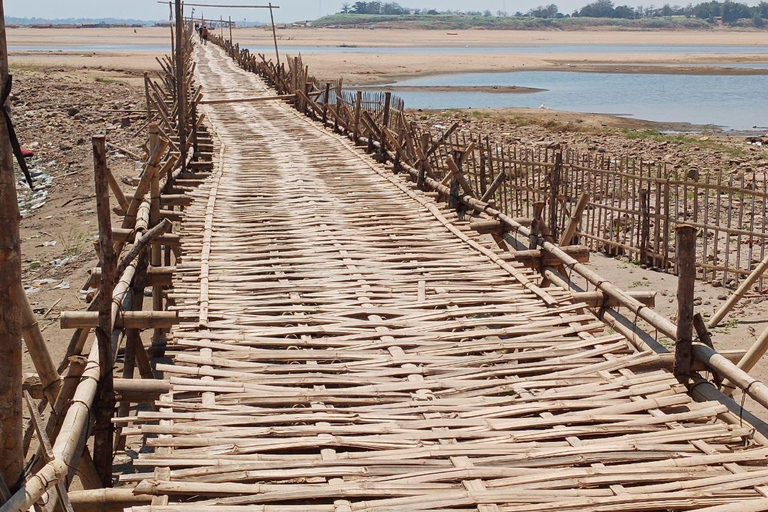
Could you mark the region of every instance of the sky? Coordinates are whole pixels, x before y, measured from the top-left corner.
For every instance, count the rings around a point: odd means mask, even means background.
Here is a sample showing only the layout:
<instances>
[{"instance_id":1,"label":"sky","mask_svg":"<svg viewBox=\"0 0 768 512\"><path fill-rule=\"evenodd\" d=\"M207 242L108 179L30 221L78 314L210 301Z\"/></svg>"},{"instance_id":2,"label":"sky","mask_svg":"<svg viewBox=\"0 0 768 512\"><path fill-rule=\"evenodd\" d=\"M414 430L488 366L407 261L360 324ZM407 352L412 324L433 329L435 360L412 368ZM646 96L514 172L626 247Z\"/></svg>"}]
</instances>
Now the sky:
<instances>
[{"instance_id":1,"label":"sky","mask_svg":"<svg viewBox=\"0 0 768 512\"><path fill-rule=\"evenodd\" d=\"M4 0L5 15L15 17L68 18L127 18L151 20L168 19L168 7L152 0ZM525 12L538 5L554 3L550 0L399 0L400 4L407 7L420 7L457 10L490 10L494 13L500 10ZM340 10L344 0L272 0L272 3L282 8L275 10L276 22L285 22L318 18L322 15L334 13ZM269 21L268 11L251 9L224 9L202 8L205 17L215 18L232 16L233 21L245 19L249 21ZM266 4L271 0L188 0L192 3L242 5ZM561 12L568 13L592 0L554 0ZM632 0L625 2L619 0L619 3L635 4ZM656 4L662 5L665 0L657 0ZM195 15L199 14L200 8L196 8ZM687 0L681 0L677 3L687 3ZM654 1L646 1L649 6Z\"/></svg>"},{"instance_id":2,"label":"sky","mask_svg":"<svg viewBox=\"0 0 768 512\"><path fill-rule=\"evenodd\" d=\"M15 17L70 18L126 18L149 20L168 19L168 6L158 4L156 0L4 0L5 15ZM544 4L555 3L563 13L569 13L593 0L399 0L400 5L413 8L417 7L436 8L442 10L489 10L495 13L500 10L505 10L511 14L517 11L525 12L534 7ZM274 10L277 23L318 18L323 15L335 13L340 10L344 0L271 0L282 8ZM228 9L202 8L205 18L232 17L233 21L244 20L265 22L269 20L268 11L263 9ZM189 0L190 3L243 5L267 4L270 0ZM668 1L673 4L687 4L690 0L646 0L614 0L615 4L640 5L662 5ZM747 0L746 3L753 5L757 0ZM201 8L196 8L195 15L199 14Z\"/></svg>"}]
</instances>

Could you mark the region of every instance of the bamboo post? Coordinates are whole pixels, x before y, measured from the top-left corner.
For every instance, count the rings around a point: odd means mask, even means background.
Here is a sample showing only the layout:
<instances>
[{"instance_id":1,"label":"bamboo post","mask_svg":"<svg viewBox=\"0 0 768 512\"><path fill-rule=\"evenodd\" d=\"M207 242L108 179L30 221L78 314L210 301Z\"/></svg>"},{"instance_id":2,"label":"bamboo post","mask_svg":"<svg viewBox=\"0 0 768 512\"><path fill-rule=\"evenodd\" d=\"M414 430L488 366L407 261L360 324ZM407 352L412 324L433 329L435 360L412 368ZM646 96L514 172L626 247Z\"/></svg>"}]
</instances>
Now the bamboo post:
<instances>
[{"instance_id":1,"label":"bamboo post","mask_svg":"<svg viewBox=\"0 0 768 512\"><path fill-rule=\"evenodd\" d=\"M55 404L61 385L61 379L59 374L47 348L34 313L28 301L26 293L21 292L21 301L22 333L24 341L31 358L42 384L44 395L50 404Z\"/></svg>"},{"instance_id":2,"label":"bamboo post","mask_svg":"<svg viewBox=\"0 0 768 512\"><path fill-rule=\"evenodd\" d=\"M763 260L741 284L738 288L708 321L708 327L712 328L716 327L750 289L758 279L760 279L768 268L768 255Z\"/></svg>"},{"instance_id":3,"label":"bamboo post","mask_svg":"<svg viewBox=\"0 0 768 512\"><path fill-rule=\"evenodd\" d=\"M323 125L328 122L328 103L331 98L331 86L330 82L325 84L325 92L323 95Z\"/></svg>"},{"instance_id":4,"label":"bamboo post","mask_svg":"<svg viewBox=\"0 0 768 512\"><path fill-rule=\"evenodd\" d=\"M197 105L195 102L192 106L191 114L193 119L192 127L193 133L193 160L197 160L199 157L199 135L198 124Z\"/></svg>"},{"instance_id":5,"label":"bamboo post","mask_svg":"<svg viewBox=\"0 0 768 512\"><path fill-rule=\"evenodd\" d=\"M152 113L152 103L150 98L149 85L149 77L148 72L145 71L143 75L144 77L144 83L145 99L147 107L147 122L151 124L153 114Z\"/></svg>"},{"instance_id":6,"label":"bamboo post","mask_svg":"<svg viewBox=\"0 0 768 512\"><path fill-rule=\"evenodd\" d=\"M232 25L231 16L229 16L229 41L231 46L232 46L234 52L233 38L232 35Z\"/></svg>"},{"instance_id":7,"label":"bamboo post","mask_svg":"<svg viewBox=\"0 0 768 512\"><path fill-rule=\"evenodd\" d=\"M126 340L123 369L122 377L125 379L132 379L134 375L139 347L142 343L141 335L141 331L137 329L126 329ZM132 308L137 311L141 311L143 307L145 282L148 264L147 252L145 250L140 257L139 264L132 285ZM118 417L123 417L128 415L130 408L130 402L124 402L120 404L118 411ZM118 431L116 438L116 446L119 450L124 447L125 437L120 435Z\"/></svg>"},{"instance_id":8,"label":"bamboo post","mask_svg":"<svg viewBox=\"0 0 768 512\"><path fill-rule=\"evenodd\" d=\"M676 228L676 243L678 278L677 297L678 305L674 373L677 378L682 381L687 380L691 372L691 366L693 358L692 343L693 335L694 297L694 288L696 272L695 261L695 251L696 231L694 227L686 224L679 224Z\"/></svg>"},{"instance_id":9,"label":"bamboo post","mask_svg":"<svg viewBox=\"0 0 768 512\"><path fill-rule=\"evenodd\" d=\"M385 101L383 109L382 126L380 142L381 160L382 162L386 161L387 151L387 146L386 133L385 129L389 127L389 122L391 114L391 102L392 92L385 92Z\"/></svg>"},{"instance_id":10,"label":"bamboo post","mask_svg":"<svg viewBox=\"0 0 768 512\"><path fill-rule=\"evenodd\" d=\"M176 85L178 123L179 149L181 160L180 164L182 173L186 171L187 159L186 111L186 87L183 42L183 17L182 4L181 0L175 0L176 49L175 58Z\"/></svg>"},{"instance_id":11,"label":"bamboo post","mask_svg":"<svg viewBox=\"0 0 768 512\"><path fill-rule=\"evenodd\" d=\"M113 426L111 421L115 403L112 380L113 363L112 356L112 298L116 269L116 256L113 248L111 220L109 205L109 188L106 165L106 152L105 137L101 135L93 137L95 188L97 203L101 267L101 278L99 294L99 325L96 329L99 357L100 380L96 414L96 423L94 435L94 462L99 473L104 487L112 487L112 466Z\"/></svg>"},{"instance_id":12,"label":"bamboo post","mask_svg":"<svg viewBox=\"0 0 768 512\"><path fill-rule=\"evenodd\" d=\"M0 331L0 415L0 475L13 492L20 484L24 464L23 441L22 387L22 320L20 298L25 293L22 287L21 246L19 231L19 214L16 191L16 183L11 145L6 124L0 121L0 227ZM9 79L3 4L0 1L0 84L6 84Z\"/></svg>"},{"instance_id":13,"label":"bamboo post","mask_svg":"<svg viewBox=\"0 0 768 512\"><path fill-rule=\"evenodd\" d=\"M568 225L560 238L559 245L564 246L571 245L574 237L578 229L584 211L588 205L589 201L589 193L583 193L580 197L572 212Z\"/></svg>"},{"instance_id":14,"label":"bamboo post","mask_svg":"<svg viewBox=\"0 0 768 512\"><path fill-rule=\"evenodd\" d=\"M161 193L160 186L160 176L157 172L153 174L150 184L150 221L149 226L153 228L160 223L160 197ZM161 286L154 286L152 293L152 303L154 311L163 311L163 290ZM162 265L162 248L160 244L156 243L151 246L151 253L150 262L153 267L158 267ZM153 346L158 347L164 345L163 335L164 337L163 329L157 328L154 331L152 341ZM150 130L150 152L160 144L159 132L156 130Z\"/></svg>"},{"instance_id":15,"label":"bamboo post","mask_svg":"<svg viewBox=\"0 0 768 512\"><path fill-rule=\"evenodd\" d=\"M640 192L640 207L641 221L640 244L640 262L646 264L649 260L648 255L650 232L650 195L648 189L642 189Z\"/></svg>"},{"instance_id":16,"label":"bamboo post","mask_svg":"<svg viewBox=\"0 0 768 512\"><path fill-rule=\"evenodd\" d=\"M551 193L549 209L549 230L552 237L557 238L557 209L560 185L562 165L562 151L559 146L555 155L555 164L552 169L551 178Z\"/></svg>"},{"instance_id":17,"label":"bamboo post","mask_svg":"<svg viewBox=\"0 0 768 512\"><path fill-rule=\"evenodd\" d=\"M273 12L273 7L271 3L268 4L270 15L272 32L275 50L277 66L280 67L280 58L277 40L276 33L276 29Z\"/></svg>"},{"instance_id":18,"label":"bamboo post","mask_svg":"<svg viewBox=\"0 0 768 512\"><path fill-rule=\"evenodd\" d=\"M310 90L310 83L305 80L303 86L304 90L304 94L302 99L303 105L303 110L305 115L309 116L311 111L310 108L310 103L311 99L309 98Z\"/></svg>"},{"instance_id":19,"label":"bamboo post","mask_svg":"<svg viewBox=\"0 0 768 512\"><path fill-rule=\"evenodd\" d=\"M353 140L356 144L360 134L359 130L361 110L363 94L362 91L357 91L356 96L356 101L354 115L354 122Z\"/></svg>"}]
</instances>

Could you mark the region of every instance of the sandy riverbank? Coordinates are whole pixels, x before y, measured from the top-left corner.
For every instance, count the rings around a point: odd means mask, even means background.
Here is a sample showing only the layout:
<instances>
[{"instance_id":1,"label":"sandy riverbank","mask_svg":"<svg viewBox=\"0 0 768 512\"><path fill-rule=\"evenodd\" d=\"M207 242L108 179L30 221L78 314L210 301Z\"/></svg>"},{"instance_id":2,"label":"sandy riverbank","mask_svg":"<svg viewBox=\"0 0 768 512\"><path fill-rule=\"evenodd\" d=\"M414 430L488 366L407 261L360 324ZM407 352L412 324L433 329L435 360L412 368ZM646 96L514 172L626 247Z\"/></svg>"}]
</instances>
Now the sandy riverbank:
<instances>
[{"instance_id":1,"label":"sandy riverbank","mask_svg":"<svg viewBox=\"0 0 768 512\"><path fill-rule=\"evenodd\" d=\"M320 47L314 52L303 55L313 72L323 79L333 79L341 75L348 84L380 84L417 76L469 72L493 72L540 70L652 73L719 74L762 74L768 71L728 67L726 63L768 63L768 54L760 53L768 43L768 32L713 31L709 32L683 31L670 32L594 31L563 32L549 31L460 31L450 37L446 32L422 30L366 30L288 29L278 31L279 44L284 55L295 55L294 48L302 46ZM170 46L168 28L113 29L22 29L9 29L8 38L12 65L23 67L47 67L117 69L138 71L159 69L156 61ZM503 47L553 45L641 45L668 46L667 50L657 53L601 52L587 46L578 53L540 53L490 52L466 53L466 47L498 48ZM272 47L271 32L262 28L234 29L233 39L242 45ZM716 45L756 47L755 51L725 57L714 49L712 53L688 53L677 46L711 46ZM355 47L445 48L443 52L383 53L355 53ZM328 53L322 53L322 47L334 48ZM342 46L352 47L340 52Z\"/></svg>"}]
</instances>

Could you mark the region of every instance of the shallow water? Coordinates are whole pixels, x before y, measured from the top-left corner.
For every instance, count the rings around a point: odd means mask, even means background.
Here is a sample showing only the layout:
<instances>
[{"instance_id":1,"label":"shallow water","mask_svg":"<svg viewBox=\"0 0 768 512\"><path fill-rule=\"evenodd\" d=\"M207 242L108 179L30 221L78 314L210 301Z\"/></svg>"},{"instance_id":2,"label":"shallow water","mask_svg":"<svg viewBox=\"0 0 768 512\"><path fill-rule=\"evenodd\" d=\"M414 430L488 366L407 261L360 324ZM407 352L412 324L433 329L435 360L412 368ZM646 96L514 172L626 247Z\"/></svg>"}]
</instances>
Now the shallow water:
<instances>
[{"instance_id":1,"label":"shallow water","mask_svg":"<svg viewBox=\"0 0 768 512\"><path fill-rule=\"evenodd\" d=\"M396 85L411 86L515 86L545 89L547 91L529 94L500 94L476 92L453 92L399 91L395 93L404 99L407 108L441 109L460 108L475 108L542 107L557 110L625 115L647 120L665 122L684 122L703 125L715 125L727 129L748 131L768 126L768 101L765 96L768 79L766 75L709 76L704 75L634 74L545 71L541 72L479 73L424 77L400 81Z\"/></svg>"},{"instance_id":2,"label":"shallow water","mask_svg":"<svg viewBox=\"0 0 768 512\"><path fill-rule=\"evenodd\" d=\"M11 43L8 44L8 51L12 53L15 52L87 52L110 51L136 51L159 52L169 52L171 48L167 45L135 44L53 44L47 42L40 44L30 44L18 45Z\"/></svg>"},{"instance_id":3,"label":"shallow water","mask_svg":"<svg viewBox=\"0 0 768 512\"><path fill-rule=\"evenodd\" d=\"M715 54L731 55L748 54L768 54L768 46L755 45L751 46L721 45L696 46L654 45L619 45L597 44L546 44L538 45L529 45L479 46L468 45L448 45L439 47L343 47L305 46L282 46L281 51L292 54L301 53L380 53L384 54L439 53L529 54L535 54L594 53L599 54L638 53ZM269 53L274 51L274 47L266 45L249 45L243 47L250 49L252 53Z\"/></svg>"}]
</instances>

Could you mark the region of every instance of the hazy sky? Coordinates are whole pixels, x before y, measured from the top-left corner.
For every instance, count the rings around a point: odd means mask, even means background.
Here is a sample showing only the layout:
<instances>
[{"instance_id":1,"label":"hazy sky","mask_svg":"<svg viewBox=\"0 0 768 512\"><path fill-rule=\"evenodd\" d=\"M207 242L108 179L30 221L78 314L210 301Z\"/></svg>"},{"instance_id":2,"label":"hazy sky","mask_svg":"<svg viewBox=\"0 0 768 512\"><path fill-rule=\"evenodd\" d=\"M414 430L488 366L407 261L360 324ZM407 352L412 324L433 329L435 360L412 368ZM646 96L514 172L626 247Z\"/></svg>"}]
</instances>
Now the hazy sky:
<instances>
[{"instance_id":1,"label":"hazy sky","mask_svg":"<svg viewBox=\"0 0 768 512\"><path fill-rule=\"evenodd\" d=\"M72 18L101 18L105 17L147 19L164 19L168 17L168 8L151 0L4 0L5 15L17 17ZM441 9L480 10L488 9L492 11L505 10L511 13L518 11L524 12L537 5L553 3L552 0L401 0L399 4L409 7L424 7ZM338 12L344 0L273 0L273 4L280 5L281 9L276 10L276 21L283 22L316 18L323 14ZM268 21L268 12L263 10L202 8L206 17L232 16L232 20ZM191 3L244 5L265 4L270 0L189 0ZM568 13L592 0L554 0L561 12ZM665 0L652 1L632 0L616 0L616 4L643 5L663 5ZM686 4L689 0L668 0L672 3ZM201 8L196 8L196 14L199 14ZM754 0L747 2L754 5Z\"/></svg>"}]
</instances>

